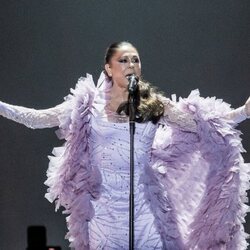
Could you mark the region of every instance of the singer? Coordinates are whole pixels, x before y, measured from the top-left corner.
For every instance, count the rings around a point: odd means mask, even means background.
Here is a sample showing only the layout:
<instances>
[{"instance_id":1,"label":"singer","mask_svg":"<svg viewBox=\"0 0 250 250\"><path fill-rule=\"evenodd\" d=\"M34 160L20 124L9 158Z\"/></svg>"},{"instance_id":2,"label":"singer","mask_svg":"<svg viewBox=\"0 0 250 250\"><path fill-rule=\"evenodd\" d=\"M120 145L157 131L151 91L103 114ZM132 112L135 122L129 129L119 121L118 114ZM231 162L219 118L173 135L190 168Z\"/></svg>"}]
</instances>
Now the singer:
<instances>
[{"instance_id":1,"label":"singer","mask_svg":"<svg viewBox=\"0 0 250 250\"><path fill-rule=\"evenodd\" d=\"M250 97L242 107L232 110L227 103L211 98L201 98L197 90L192 92L188 97L177 102L165 97L147 82L142 79L140 58L137 50L130 42L119 42L111 45L106 51L104 70L101 74L96 88L90 75L80 79L75 87L61 105L45 110L36 110L0 102L0 115L33 128L59 127L57 134L59 138L66 141L62 147L54 149L50 160L46 184L49 190L45 197L51 202L55 201L57 210L62 205L67 213L68 238L71 247L76 250L93 249L129 249L129 150L128 99L129 91L135 91L135 176L135 231L135 249L166 249L170 250L203 249L247 249L247 243L242 223L247 210L245 203L249 177L249 165L243 162L240 133L236 128L237 124L250 117Z\"/></svg>"}]
</instances>

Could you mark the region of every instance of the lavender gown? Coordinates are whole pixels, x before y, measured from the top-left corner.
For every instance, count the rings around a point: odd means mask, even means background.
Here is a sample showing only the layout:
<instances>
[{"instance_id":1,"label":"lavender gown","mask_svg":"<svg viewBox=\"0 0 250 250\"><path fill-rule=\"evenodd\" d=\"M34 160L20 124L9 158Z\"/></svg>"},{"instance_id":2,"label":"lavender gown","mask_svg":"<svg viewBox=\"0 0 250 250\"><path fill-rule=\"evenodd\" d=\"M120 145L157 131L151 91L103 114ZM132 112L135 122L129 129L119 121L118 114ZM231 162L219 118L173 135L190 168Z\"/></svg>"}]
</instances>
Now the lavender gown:
<instances>
[{"instance_id":1,"label":"lavender gown","mask_svg":"<svg viewBox=\"0 0 250 250\"><path fill-rule=\"evenodd\" d=\"M135 147L135 249L142 249L245 249L247 245L241 221L245 215L247 208L244 204L249 177L247 166L240 155L242 149L238 131L233 128L234 124L244 119L241 109L234 113L231 120L221 118L223 113L231 110L228 105L212 98L203 100L198 96L196 91L186 100L182 100L172 108L170 113L154 126L151 122L136 124ZM69 231L67 237L71 243L71 247L77 250L92 249L128 249L129 215L129 132L126 117L109 116L105 110L110 84L102 75L96 89L90 76L80 79L76 88L63 104L51 109L37 111L0 102L0 114L15 121L22 123L31 128L39 128L59 126L60 130L58 136L67 140L62 147L54 149L47 174L49 179L45 182L49 187L46 198L52 201L56 200L57 208L62 205L68 214L67 223Z\"/></svg>"},{"instance_id":2,"label":"lavender gown","mask_svg":"<svg viewBox=\"0 0 250 250\"><path fill-rule=\"evenodd\" d=\"M91 131L89 139L90 151L90 162L95 167L99 166L101 171L102 179L101 197L97 200L93 202L95 213L95 217L91 220L89 228L90 234L90 245L92 249L128 249L129 221L129 185L130 181L129 168L129 128L128 123L115 123L109 122L103 117L92 117L91 122ZM135 213L135 245L136 249L162 249L162 245L159 233L157 231L154 224L154 219L148 203L145 199L143 184L139 181L145 166L150 163L150 155L153 139L155 135L156 126L149 122L148 123L136 124L135 141Z\"/></svg>"}]
</instances>

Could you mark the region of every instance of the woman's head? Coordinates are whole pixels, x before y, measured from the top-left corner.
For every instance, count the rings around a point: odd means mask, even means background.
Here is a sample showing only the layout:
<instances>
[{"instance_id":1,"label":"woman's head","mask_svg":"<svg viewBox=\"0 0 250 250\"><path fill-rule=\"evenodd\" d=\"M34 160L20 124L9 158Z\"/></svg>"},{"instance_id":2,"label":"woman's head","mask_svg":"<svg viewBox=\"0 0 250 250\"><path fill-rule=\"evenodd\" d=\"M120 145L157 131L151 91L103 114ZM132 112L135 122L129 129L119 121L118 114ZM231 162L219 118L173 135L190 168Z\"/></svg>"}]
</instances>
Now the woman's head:
<instances>
[{"instance_id":1,"label":"woman's head","mask_svg":"<svg viewBox=\"0 0 250 250\"><path fill-rule=\"evenodd\" d=\"M139 54L137 50L130 42L122 42L114 43L110 45L106 52L105 59L105 71L106 75L112 79L113 86L119 87L115 89L119 91L122 89L127 90L128 81L127 78L129 75L133 74L140 78L139 85L139 89L136 95L136 115L136 122L142 122L151 121L155 124L163 114L164 110L163 104L160 100L161 95L148 83L141 79L141 64ZM117 112L121 114L123 112L128 115L128 102L126 101L121 104L118 109Z\"/></svg>"},{"instance_id":2,"label":"woman's head","mask_svg":"<svg viewBox=\"0 0 250 250\"><path fill-rule=\"evenodd\" d=\"M105 59L105 73L111 78L112 78L113 83L118 85L119 86L127 86L127 76L133 74L134 74L139 77L141 76L141 64L139 55L137 50L131 43L127 42L117 42L119 43L114 43L109 46L106 52Z\"/></svg>"}]
</instances>

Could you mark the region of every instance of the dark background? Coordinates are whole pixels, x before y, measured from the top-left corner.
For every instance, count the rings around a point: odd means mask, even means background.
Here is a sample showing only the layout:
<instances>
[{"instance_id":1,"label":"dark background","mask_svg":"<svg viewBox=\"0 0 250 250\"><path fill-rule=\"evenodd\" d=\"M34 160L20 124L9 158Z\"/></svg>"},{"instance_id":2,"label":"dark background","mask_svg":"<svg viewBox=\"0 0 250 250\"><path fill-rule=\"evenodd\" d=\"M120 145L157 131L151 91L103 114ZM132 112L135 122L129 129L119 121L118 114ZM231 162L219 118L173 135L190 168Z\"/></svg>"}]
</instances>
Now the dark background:
<instances>
[{"instance_id":1,"label":"dark background","mask_svg":"<svg viewBox=\"0 0 250 250\"><path fill-rule=\"evenodd\" d=\"M141 55L144 78L159 86L168 95L174 93L185 98L192 89L199 88L202 96L217 96L237 107L243 104L250 93L250 1L236 0L192 0L188 1L164 0L60 0L0 0L0 100L10 103L35 108L47 108L62 102L62 98L69 93L69 88L74 86L78 78L86 73L92 73L96 81L102 68L104 52L107 46L114 41L127 40L135 44ZM42 184L46 180L47 158L53 147L62 144L57 140L53 129L31 130L0 117L0 250L21 250L26 248L26 229L28 225L43 225L47 227L48 245L62 245L63 250L68 249L68 243L63 239L66 232L64 216L59 213L54 213L54 206L43 198L47 187ZM243 133L243 145L250 152L250 121L245 121L239 127ZM250 153L243 156L249 163Z\"/></svg>"}]
</instances>

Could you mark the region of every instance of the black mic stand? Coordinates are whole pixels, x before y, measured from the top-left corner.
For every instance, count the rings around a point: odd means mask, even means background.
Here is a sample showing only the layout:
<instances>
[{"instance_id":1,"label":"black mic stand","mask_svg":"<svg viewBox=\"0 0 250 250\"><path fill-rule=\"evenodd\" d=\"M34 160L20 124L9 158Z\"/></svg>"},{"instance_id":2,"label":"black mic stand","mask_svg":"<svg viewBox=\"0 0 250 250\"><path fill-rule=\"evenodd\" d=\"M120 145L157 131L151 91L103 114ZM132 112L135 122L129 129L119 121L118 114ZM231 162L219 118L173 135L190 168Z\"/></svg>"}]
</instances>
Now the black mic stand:
<instances>
[{"instance_id":1,"label":"black mic stand","mask_svg":"<svg viewBox=\"0 0 250 250\"><path fill-rule=\"evenodd\" d=\"M129 94L128 100L129 110L129 117L130 137L130 187L129 206L129 250L133 250L134 248L134 144L135 124L135 93L131 91Z\"/></svg>"}]
</instances>

